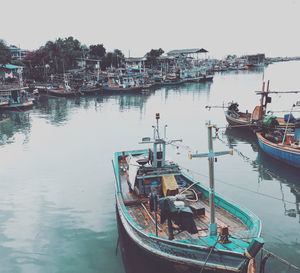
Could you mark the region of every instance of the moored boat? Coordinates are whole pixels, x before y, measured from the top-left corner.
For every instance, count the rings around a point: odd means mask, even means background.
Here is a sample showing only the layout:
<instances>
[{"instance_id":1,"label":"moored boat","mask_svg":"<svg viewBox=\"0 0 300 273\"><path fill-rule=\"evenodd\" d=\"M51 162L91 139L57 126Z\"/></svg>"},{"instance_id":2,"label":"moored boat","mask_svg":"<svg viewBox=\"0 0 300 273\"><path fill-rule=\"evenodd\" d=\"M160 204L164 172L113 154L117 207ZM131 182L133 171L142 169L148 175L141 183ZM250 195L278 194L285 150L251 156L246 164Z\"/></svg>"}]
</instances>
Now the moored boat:
<instances>
[{"instance_id":1,"label":"moored boat","mask_svg":"<svg viewBox=\"0 0 300 273\"><path fill-rule=\"evenodd\" d=\"M111 93L128 93L132 92L137 93L142 91L143 87L143 86L138 84L138 80L133 78L132 76L128 76L124 75L122 76L112 76L108 78L108 82L107 83L103 85L102 90L103 92L108 94Z\"/></svg>"},{"instance_id":2,"label":"moored boat","mask_svg":"<svg viewBox=\"0 0 300 273\"><path fill-rule=\"evenodd\" d=\"M230 102L224 111L225 117L227 121L230 126L235 127L244 128L248 130L252 130L262 126L263 119L268 115L266 109L268 103L271 103L271 97L269 97L270 92L269 89L269 83L268 81L267 91L264 91L264 82L261 92L257 92L257 94L261 95L260 105L257 105L254 109L252 113L247 112L249 111L243 112L239 111L238 103L234 102ZM287 114L286 117L277 117L278 127L285 128L288 122L288 127L294 127L294 125L291 121L289 124L287 118Z\"/></svg>"},{"instance_id":3,"label":"moored boat","mask_svg":"<svg viewBox=\"0 0 300 273\"><path fill-rule=\"evenodd\" d=\"M265 130L256 132L256 134L260 148L267 154L272 157L282 162L295 167L300 168L300 122L298 119L294 125L294 131L288 130L288 129L284 132L276 130Z\"/></svg>"},{"instance_id":4,"label":"moored boat","mask_svg":"<svg viewBox=\"0 0 300 273\"><path fill-rule=\"evenodd\" d=\"M102 86L100 84L92 82L86 82L88 83L84 83L78 90L78 92L82 95L93 95L98 93L102 91Z\"/></svg>"},{"instance_id":5,"label":"moored boat","mask_svg":"<svg viewBox=\"0 0 300 273\"><path fill-rule=\"evenodd\" d=\"M109 86L103 86L102 90L106 93L115 93L113 92L121 93L138 92L142 91L143 87L141 86L125 87L115 86L111 85Z\"/></svg>"},{"instance_id":6,"label":"moored boat","mask_svg":"<svg viewBox=\"0 0 300 273\"><path fill-rule=\"evenodd\" d=\"M160 137L158 123L159 115L157 115L157 124L154 128L154 139L143 138L142 144L152 143L154 149L124 151L115 153L115 159L113 163L116 181L115 186L115 193L118 213L123 227L127 234L135 244L147 254L153 255L162 260L191 267L228 272L245 272L249 260L253 260L263 243L260 237L261 231L261 223L258 217L251 212L238 206L203 186L182 172L180 167L175 163L166 159L166 145L179 140L168 140ZM215 155L227 154L225 153L215 153ZM189 157L198 157L198 155L192 155Z\"/></svg>"},{"instance_id":7,"label":"moored boat","mask_svg":"<svg viewBox=\"0 0 300 273\"><path fill-rule=\"evenodd\" d=\"M0 97L2 97L2 101L0 104L0 110L23 111L32 109L33 105L33 102L29 94L26 92L24 87L18 86L11 87L5 86L0 91Z\"/></svg>"},{"instance_id":8,"label":"moored boat","mask_svg":"<svg viewBox=\"0 0 300 273\"><path fill-rule=\"evenodd\" d=\"M58 86L53 85L49 84L43 85L38 85L37 84L36 89L38 89L40 95L52 96L57 97L74 97L79 95L79 91L78 93L74 88L71 88L65 75L64 78L63 84L61 84Z\"/></svg>"},{"instance_id":9,"label":"moored boat","mask_svg":"<svg viewBox=\"0 0 300 273\"><path fill-rule=\"evenodd\" d=\"M25 90L29 88L28 87L24 87L22 75L22 70L20 69L18 70L19 78L19 83L16 85L5 85L0 87L0 110L7 111L23 111L27 110L32 109L33 105L33 101L31 95Z\"/></svg>"}]
</instances>

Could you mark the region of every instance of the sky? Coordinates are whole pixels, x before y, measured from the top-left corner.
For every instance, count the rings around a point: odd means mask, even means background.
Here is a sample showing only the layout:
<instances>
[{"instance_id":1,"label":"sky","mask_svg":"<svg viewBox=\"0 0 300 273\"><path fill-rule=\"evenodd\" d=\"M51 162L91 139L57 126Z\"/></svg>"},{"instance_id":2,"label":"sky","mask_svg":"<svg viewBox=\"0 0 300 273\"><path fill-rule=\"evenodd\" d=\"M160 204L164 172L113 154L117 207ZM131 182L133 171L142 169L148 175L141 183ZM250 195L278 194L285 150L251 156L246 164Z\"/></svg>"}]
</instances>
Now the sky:
<instances>
[{"instance_id":1,"label":"sky","mask_svg":"<svg viewBox=\"0 0 300 273\"><path fill-rule=\"evenodd\" d=\"M222 58L229 54L243 55L248 54L265 53L267 57L288 56L300 56L300 37L299 33L300 19L300 0L171 0L64 0L16 0L1 2L0 31L0 39L6 40L7 45L13 44L19 46L23 49L35 50L44 45L47 41L72 36L87 46L94 44L103 44L108 52L119 48L126 57L139 57L143 56L152 49L162 48L166 52L176 49L204 48L209 51L208 56L212 58Z\"/></svg>"}]
</instances>

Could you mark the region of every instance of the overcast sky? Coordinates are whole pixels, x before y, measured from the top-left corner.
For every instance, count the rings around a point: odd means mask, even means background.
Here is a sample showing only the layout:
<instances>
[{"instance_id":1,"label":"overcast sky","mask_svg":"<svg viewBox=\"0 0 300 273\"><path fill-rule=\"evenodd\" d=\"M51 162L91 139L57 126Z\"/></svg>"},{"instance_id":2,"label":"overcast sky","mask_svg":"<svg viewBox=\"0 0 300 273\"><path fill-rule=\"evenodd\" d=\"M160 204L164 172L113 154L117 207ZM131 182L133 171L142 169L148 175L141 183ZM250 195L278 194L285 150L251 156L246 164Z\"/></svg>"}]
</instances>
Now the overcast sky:
<instances>
[{"instance_id":1,"label":"overcast sky","mask_svg":"<svg viewBox=\"0 0 300 273\"><path fill-rule=\"evenodd\" d=\"M118 48L128 57L129 51L131 56L142 56L152 49L162 48L166 52L174 49L197 48L204 48L208 50L211 57L222 57L228 54L235 54L240 55L247 54L264 53L268 56L300 56L300 0L189 0L81 0L16 0L12 1L1 1L0 28L0 39L4 39L8 45L13 44L25 49L37 49L49 40L71 36L77 39L83 44L88 45L102 43L108 51Z\"/></svg>"}]
</instances>

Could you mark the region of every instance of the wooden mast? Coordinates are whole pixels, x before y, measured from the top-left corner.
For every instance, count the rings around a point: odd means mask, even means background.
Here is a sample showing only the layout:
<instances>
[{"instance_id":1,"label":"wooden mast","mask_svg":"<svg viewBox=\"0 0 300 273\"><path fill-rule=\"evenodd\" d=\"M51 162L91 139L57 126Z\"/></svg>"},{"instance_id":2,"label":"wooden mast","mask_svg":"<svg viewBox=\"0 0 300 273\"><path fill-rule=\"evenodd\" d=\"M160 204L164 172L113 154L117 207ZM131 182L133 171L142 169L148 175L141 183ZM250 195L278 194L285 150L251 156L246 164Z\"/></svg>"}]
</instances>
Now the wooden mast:
<instances>
[{"instance_id":1,"label":"wooden mast","mask_svg":"<svg viewBox=\"0 0 300 273\"><path fill-rule=\"evenodd\" d=\"M232 149L228 151L214 152L213 147L212 135L212 131L213 125L208 125L208 145L209 151L208 153L196 154L189 154L189 158L191 159L197 157L208 157L209 169L209 179L210 185L209 192L210 214L210 218L209 235L212 236L216 236L217 234L217 225L215 221L215 197L214 176L214 162L215 156L225 155L228 154L233 154L233 150Z\"/></svg>"}]
</instances>

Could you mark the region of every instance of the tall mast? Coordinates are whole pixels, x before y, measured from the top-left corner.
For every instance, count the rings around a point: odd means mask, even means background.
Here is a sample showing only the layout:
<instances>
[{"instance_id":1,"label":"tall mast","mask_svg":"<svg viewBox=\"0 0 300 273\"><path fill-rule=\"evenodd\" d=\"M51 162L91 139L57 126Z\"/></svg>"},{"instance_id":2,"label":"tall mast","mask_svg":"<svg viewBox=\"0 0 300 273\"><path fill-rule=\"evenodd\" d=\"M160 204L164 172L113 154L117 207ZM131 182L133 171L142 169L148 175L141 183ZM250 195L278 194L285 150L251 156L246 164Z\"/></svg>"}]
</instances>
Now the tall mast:
<instances>
[{"instance_id":1,"label":"tall mast","mask_svg":"<svg viewBox=\"0 0 300 273\"><path fill-rule=\"evenodd\" d=\"M166 160L165 162L166 154L166 146L167 144L171 144L175 142L182 142L182 139L166 140L166 129L167 125L165 125L164 130L164 138L160 138L159 128L159 124L160 114L156 112L156 126L152 126L153 128L153 140L151 140L148 137L144 138L140 144L153 143L153 164L152 162L153 167L157 168L161 168L166 166Z\"/></svg>"},{"instance_id":2,"label":"tall mast","mask_svg":"<svg viewBox=\"0 0 300 273\"><path fill-rule=\"evenodd\" d=\"M208 153L196 154L189 154L190 159L198 157L208 157L209 169L209 182L210 186L209 191L210 216L210 220L209 233L210 236L216 236L217 234L217 225L215 221L215 197L214 176L214 160L216 156L224 155L229 154L233 155L233 151L232 149L228 151L214 152L213 147L212 134L212 130L213 126L212 125L208 125L208 147L209 151Z\"/></svg>"}]
</instances>

